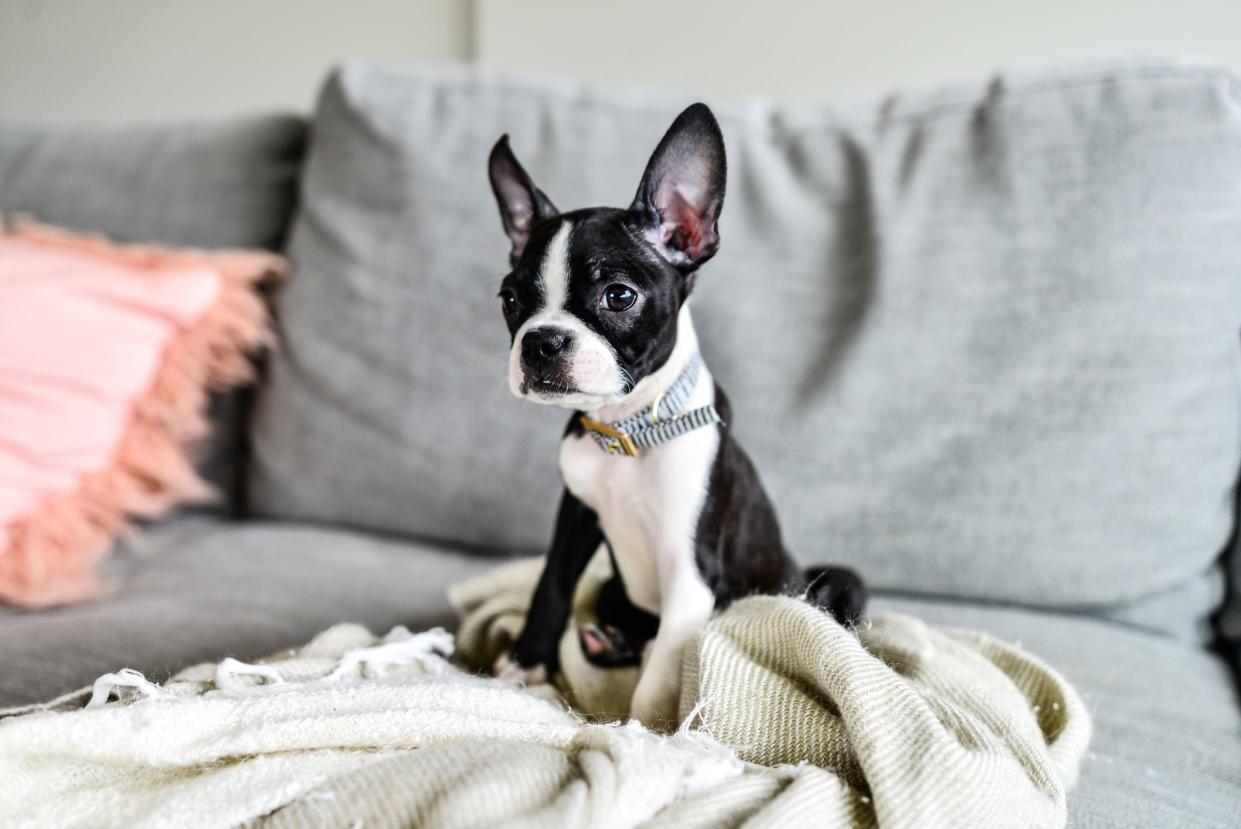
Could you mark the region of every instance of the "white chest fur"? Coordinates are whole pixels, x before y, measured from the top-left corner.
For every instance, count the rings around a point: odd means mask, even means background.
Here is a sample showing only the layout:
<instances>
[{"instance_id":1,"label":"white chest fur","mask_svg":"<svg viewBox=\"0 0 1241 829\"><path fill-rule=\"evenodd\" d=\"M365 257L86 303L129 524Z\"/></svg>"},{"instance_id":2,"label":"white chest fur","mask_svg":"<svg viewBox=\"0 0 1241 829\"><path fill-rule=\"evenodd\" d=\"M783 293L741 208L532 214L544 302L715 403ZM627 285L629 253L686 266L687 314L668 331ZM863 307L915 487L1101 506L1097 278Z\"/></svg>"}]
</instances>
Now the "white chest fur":
<instances>
[{"instance_id":1,"label":"white chest fur","mask_svg":"<svg viewBox=\"0 0 1241 829\"><path fill-rule=\"evenodd\" d=\"M696 535L720 441L719 429L708 425L629 457L606 454L587 433L567 438L561 445L560 466L565 485L580 501L595 510L631 602L659 616L659 631L647 650L630 712L644 724L671 723L676 716L683 651L689 640L713 612L715 595L703 579L696 563ZM678 319L678 340L665 366L640 381L625 400L615 406L590 412L592 418L606 423L619 420L652 403L669 388L697 350L697 338L686 306ZM684 411L715 403L715 386L710 374L704 366Z\"/></svg>"},{"instance_id":2,"label":"white chest fur","mask_svg":"<svg viewBox=\"0 0 1241 829\"><path fill-rule=\"evenodd\" d=\"M707 426L644 451L638 458L605 454L589 434L568 437L561 445L560 467L567 489L598 514L601 527L610 545L631 601L656 615L673 583L698 594L692 600L701 604L704 585L685 584L688 573L696 573L695 536L719 442L718 429ZM705 367L686 410L714 403L714 383Z\"/></svg>"}]
</instances>

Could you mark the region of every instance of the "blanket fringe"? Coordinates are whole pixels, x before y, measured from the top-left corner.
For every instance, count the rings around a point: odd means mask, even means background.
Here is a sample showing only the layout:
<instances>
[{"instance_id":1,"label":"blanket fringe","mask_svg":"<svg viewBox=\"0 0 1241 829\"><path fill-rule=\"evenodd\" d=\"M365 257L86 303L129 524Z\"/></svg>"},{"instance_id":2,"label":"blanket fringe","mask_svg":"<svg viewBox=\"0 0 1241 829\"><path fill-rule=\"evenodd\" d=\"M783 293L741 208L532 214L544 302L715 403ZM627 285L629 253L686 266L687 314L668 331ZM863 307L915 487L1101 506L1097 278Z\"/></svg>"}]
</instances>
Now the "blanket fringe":
<instances>
[{"instance_id":1,"label":"blanket fringe","mask_svg":"<svg viewBox=\"0 0 1241 829\"><path fill-rule=\"evenodd\" d=\"M414 635L405 626L397 626L386 635L380 645L349 651L343 655L337 668L330 673L326 679L337 680L355 676L360 672L365 675L385 676L393 667L416 666L431 675L442 675L449 667L448 658L452 656L454 649L454 637L441 626Z\"/></svg>"},{"instance_id":2,"label":"blanket fringe","mask_svg":"<svg viewBox=\"0 0 1241 829\"><path fill-rule=\"evenodd\" d=\"M165 698L171 695L157 684L150 681L141 673L135 670L127 668L114 673L105 674L97 679L93 685L91 697L84 707L91 708L99 707L107 703L114 692L121 688L132 688L138 691L144 698Z\"/></svg>"}]
</instances>

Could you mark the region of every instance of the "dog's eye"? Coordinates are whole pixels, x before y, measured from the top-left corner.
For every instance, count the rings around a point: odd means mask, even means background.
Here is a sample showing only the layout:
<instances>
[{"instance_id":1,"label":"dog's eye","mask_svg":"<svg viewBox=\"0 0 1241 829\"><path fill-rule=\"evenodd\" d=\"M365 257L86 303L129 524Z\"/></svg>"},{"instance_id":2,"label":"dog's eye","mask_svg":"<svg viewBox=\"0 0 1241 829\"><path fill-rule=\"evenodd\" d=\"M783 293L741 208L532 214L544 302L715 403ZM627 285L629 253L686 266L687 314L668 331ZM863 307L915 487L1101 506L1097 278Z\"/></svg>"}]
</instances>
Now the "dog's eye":
<instances>
[{"instance_id":1,"label":"dog's eye","mask_svg":"<svg viewBox=\"0 0 1241 829\"><path fill-rule=\"evenodd\" d=\"M637 298L636 292L627 286L620 284L611 284L605 290L603 296L607 308L612 311L624 311L633 306Z\"/></svg>"},{"instance_id":2,"label":"dog's eye","mask_svg":"<svg viewBox=\"0 0 1241 829\"><path fill-rule=\"evenodd\" d=\"M507 315L516 312L518 305L518 301L515 293L510 289L503 289L498 296L501 298L503 312Z\"/></svg>"}]
</instances>

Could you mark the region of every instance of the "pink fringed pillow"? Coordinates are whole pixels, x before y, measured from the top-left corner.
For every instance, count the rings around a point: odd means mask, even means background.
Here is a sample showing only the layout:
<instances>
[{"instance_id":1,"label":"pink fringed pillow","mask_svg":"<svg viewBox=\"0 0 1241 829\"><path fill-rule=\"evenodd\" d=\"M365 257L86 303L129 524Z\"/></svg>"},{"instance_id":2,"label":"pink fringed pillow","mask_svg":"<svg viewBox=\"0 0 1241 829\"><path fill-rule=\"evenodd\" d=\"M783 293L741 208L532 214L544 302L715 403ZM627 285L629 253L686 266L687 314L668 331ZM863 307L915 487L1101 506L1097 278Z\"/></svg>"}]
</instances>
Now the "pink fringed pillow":
<instances>
[{"instance_id":1,"label":"pink fringed pillow","mask_svg":"<svg viewBox=\"0 0 1241 829\"><path fill-rule=\"evenodd\" d=\"M285 262L275 255L257 252L209 252L120 245L27 222L0 231L0 600L31 607L62 603L98 595L103 587L94 567L132 517L155 517L175 504L208 499L211 489L195 474L187 449L206 434L207 393L251 381L252 369L246 354L270 340L269 314L254 286L265 276L285 273Z\"/></svg>"}]
</instances>

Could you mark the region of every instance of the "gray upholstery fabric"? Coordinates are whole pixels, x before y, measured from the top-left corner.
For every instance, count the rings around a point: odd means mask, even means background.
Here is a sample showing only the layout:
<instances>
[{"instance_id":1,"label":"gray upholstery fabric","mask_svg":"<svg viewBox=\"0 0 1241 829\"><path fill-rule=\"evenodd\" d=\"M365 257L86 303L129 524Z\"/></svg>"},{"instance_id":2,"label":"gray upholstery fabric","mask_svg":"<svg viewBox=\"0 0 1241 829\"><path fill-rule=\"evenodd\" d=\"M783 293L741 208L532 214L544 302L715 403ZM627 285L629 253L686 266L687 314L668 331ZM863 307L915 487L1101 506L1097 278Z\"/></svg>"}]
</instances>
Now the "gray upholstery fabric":
<instances>
[{"instance_id":1,"label":"gray upholstery fabric","mask_svg":"<svg viewBox=\"0 0 1241 829\"><path fill-rule=\"evenodd\" d=\"M120 241L152 242L208 248L237 247L279 248L285 236L305 141L305 124L296 116L270 115L223 121L147 127L71 128L0 121L0 210L27 212L48 223L105 234Z\"/></svg>"},{"instance_id":2,"label":"gray upholstery fabric","mask_svg":"<svg viewBox=\"0 0 1241 829\"><path fill-rule=\"evenodd\" d=\"M107 601L39 613L0 612L0 706L45 699L88 683L100 674L130 665L159 678L188 663L231 655L246 659L306 641L316 631L341 620L355 620L381 631L399 622L420 628L450 620L443 587L491 565L484 559L426 545L301 524L262 522L235 524L201 517L182 519L152 528L145 537L145 556L128 551L122 561L125 577L118 593ZM1241 807L1241 716L1223 663L1197 647L1115 624L1061 614L963 603L880 598L874 608L915 613L933 623L975 627L1021 643L1077 684L1094 716L1096 734L1079 783L1069 800L1072 827L1230 826Z\"/></svg>"},{"instance_id":3,"label":"gray upholstery fabric","mask_svg":"<svg viewBox=\"0 0 1241 829\"><path fill-rule=\"evenodd\" d=\"M481 571L489 562L410 541L397 541L314 526L259 522L235 523L208 516L188 516L150 528L135 544L126 544L116 559L119 591L102 601L37 612L0 609L0 707L40 701L87 684L101 674L127 666L142 670L154 679L165 677L184 665L230 655L249 660L301 642L339 621L357 621L379 631L403 623L415 630L454 621L444 592L447 585Z\"/></svg>"},{"instance_id":4,"label":"gray upholstery fabric","mask_svg":"<svg viewBox=\"0 0 1241 829\"><path fill-rule=\"evenodd\" d=\"M1235 534L1234 541L1223 562L1227 579L1225 600L1217 616L1213 619L1220 639L1220 646L1231 663L1241 684L1241 534Z\"/></svg>"},{"instance_id":5,"label":"gray upholstery fabric","mask_svg":"<svg viewBox=\"0 0 1241 829\"><path fill-rule=\"evenodd\" d=\"M733 399L736 429L774 495L793 549L806 560L854 563L876 586L1127 616L1179 633L1198 625L1220 596L1217 557L1232 527L1230 494L1239 463L1238 336L1241 313L1241 112L1232 75L1195 64L1127 63L1073 68L890 97L843 109L808 103L715 102L729 148L729 193L721 219L722 250L699 277L695 311L707 361ZM505 79L468 71L413 72L352 64L333 77L323 92L290 251L300 272L279 300L286 341L259 404L253 505L264 515L320 518L492 547L542 548L558 496L555 447L566 415L512 401L503 385L507 336L494 295L508 252L484 173L489 145L504 131L537 181L562 208L629 202L648 154L683 102Z\"/></svg>"},{"instance_id":6,"label":"gray upholstery fabric","mask_svg":"<svg viewBox=\"0 0 1241 829\"><path fill-rule=\"evenodd\" d=\"M278 248L283 242L292 212L305 140L305 123L294 116L273 115L197 124L111 128L72 128L0 121L0 210L27 213L50 224L104 234L116 240L209 248ZM216 434L199 451L203 474L232 497L240 487L238 461L242 448L241 416L245 401L237 394L216 398L211 415Z\"/></svg>"}]
</instances>

